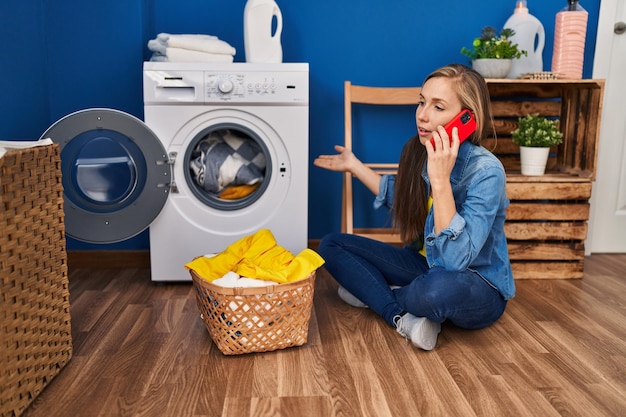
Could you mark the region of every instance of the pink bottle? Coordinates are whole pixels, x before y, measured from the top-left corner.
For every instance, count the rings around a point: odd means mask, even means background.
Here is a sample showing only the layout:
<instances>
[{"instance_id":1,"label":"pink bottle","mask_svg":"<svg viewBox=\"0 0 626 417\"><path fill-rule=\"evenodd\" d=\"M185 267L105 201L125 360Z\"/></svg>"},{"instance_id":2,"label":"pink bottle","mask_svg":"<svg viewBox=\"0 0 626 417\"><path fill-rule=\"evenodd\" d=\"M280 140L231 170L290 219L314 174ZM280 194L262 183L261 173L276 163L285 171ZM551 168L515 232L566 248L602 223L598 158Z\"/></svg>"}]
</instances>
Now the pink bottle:
<instances>
[{"instance_id":1,"label":"pink bottle","mask_svg":"<svg viewBox=\"0 0 626 417\"><path fill-rule=\"evenodd\" d=\"M554 46L552 64L552 71L558 74L559 78L574 79L581 79L583 67L585 42L588 16L588 12L583 9L578 3L578 0L568 0L568 7L556 14Z\"/></svg>"}]
</instances>

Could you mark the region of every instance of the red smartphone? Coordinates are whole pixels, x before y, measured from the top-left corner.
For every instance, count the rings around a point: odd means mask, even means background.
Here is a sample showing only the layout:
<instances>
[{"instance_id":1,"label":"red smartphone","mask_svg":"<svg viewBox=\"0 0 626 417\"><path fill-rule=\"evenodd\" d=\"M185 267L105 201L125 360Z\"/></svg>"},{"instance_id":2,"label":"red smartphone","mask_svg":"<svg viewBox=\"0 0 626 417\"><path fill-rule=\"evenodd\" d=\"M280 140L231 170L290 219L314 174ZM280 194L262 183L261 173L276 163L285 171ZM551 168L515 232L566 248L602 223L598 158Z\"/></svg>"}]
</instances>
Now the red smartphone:
<instances>
[{"instance_id":1,"label":"red smartphone","mask_svg":"<svg viewBox=\"0 0 626 417\"><path fill-rule=\"evenodd\" d=\"M448 123L444 127L452 143L452 131L453 127L457 127L460 143L461 143L471 135L476 129L476 122L472 113L472 112L467 109L464 109ZM431 138L431 144L435 147L434 139Z\"/></svg>"}]
</instances>

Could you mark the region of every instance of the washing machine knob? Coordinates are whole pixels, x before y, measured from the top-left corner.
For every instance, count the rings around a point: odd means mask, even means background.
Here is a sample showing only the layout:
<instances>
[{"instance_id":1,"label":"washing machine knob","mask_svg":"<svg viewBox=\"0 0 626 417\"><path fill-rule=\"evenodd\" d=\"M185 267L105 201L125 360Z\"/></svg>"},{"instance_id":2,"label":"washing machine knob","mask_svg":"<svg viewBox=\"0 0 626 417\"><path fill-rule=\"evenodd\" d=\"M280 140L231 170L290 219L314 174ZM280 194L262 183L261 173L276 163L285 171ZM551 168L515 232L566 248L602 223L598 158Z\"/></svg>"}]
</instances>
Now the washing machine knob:
<instances>
[{"instance_id":1,"label":"washing machine knob","mask_svg":"<svg viewBox=\"0 0 626 417\"><path fill-rule=\"evenodd\" d=\"M227 94L233 91L234 86L233 82L229 79L221 79L218 84L218 90L222 93Z\"/></svg>"}]
</instances>

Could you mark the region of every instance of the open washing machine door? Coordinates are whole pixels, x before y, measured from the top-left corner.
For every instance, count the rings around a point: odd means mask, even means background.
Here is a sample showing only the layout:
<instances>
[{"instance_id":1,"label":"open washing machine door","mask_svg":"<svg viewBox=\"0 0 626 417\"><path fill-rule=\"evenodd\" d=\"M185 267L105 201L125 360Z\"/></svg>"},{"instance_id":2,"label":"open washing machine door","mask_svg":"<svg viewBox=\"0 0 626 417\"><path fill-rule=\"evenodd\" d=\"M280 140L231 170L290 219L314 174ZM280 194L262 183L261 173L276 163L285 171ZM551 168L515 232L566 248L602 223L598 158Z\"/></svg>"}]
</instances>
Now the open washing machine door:
<instances>
[{"instance_id":1,"label":"open washing machine door","mask_svg":"<svg viewBox=\"0 0 626 417\"><path fill-rule=\"evenodd\" d=\"M168 197L172 174L166 151L158 138L142 121L131 115L114 109L94 108L75 112L64 117L56 122L43 133L42 138L50 138L61 146L62 179L64 190L65 226L67 235L84 242L105 244L125 240L144 231L159 214Z\"/></svg>"}]
</instances>

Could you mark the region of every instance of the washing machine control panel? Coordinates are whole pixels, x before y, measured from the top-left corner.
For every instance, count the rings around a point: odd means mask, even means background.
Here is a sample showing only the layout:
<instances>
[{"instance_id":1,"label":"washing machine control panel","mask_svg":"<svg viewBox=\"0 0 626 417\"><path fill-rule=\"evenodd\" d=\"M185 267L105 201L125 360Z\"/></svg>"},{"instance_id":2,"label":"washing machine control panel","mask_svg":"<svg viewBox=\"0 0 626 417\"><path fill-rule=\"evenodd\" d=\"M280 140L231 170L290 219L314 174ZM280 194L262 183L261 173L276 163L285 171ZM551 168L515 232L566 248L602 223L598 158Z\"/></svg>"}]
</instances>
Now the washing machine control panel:
<instances>
[{"instance_id":1,"label":"washing machine control panel","mask_svg":"<svg viewBox=\"0 0 626 417\"><path fill-rule=\"evenodd\" d=\"M263 64L236 63L226 64L183 63L167 62L145 62L144 67L144 101L145 105L180 104L190 103L199 104L295 104L309 104L309 79L308 64L297 63Z\"/></svg>"},{"instance_id":2,"label":"washing machine control panel","mask_svg":"<svg viewBox=\"0 0 626 417\"><path fill-rule=\"evenodd\" d=\"M280 102L286 102L290 103L299 102L308 103L308 73L279 73L275 74L267 73L216 73L206 72L204 81L205 91L204 103L235 102L248 102L252 103L267 102L271 103Z\"/></svg>"}]
</instances>

